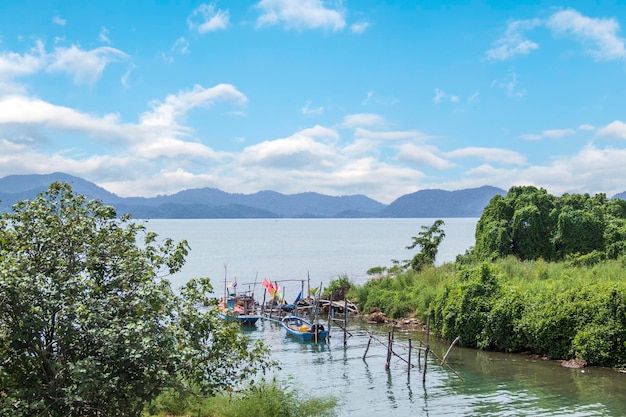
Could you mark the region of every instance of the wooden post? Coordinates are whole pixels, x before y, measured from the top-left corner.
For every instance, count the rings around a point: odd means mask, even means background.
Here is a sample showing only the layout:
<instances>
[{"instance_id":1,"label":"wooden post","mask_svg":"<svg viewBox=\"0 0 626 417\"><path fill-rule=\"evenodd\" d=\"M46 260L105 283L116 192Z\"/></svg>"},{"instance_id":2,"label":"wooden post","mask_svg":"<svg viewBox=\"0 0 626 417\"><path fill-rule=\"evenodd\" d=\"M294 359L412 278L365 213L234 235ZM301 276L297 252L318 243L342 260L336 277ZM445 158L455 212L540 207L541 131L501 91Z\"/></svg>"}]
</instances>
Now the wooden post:
<instances>
[{"instance_id":1,"label":"wooden post","mask_svg":"<svg viewBox=\"0 0 626 417\"><path fill-rule=\"evenodd\" d=\"M408 339L408 374L410 377L411 365L411 361L412 347L412 343L411 339Z\"/></svg>"},{"instance_id":2,"label":"wooden post","mask_svg":"<svg viewBox=\"0 0 626 417\"><path fill-rule=\"evenodd\" d=\"M451 344L443 358L441 362L441 365L445 365L444 364L447 358L455 344L459 341L460 337L458 335Z\"/></svg>"},{"instance_id":3,"label":"wooden post","mask_svg":"<svg viewBox=\"0 0 626 417\"><path fill-rule=\"evenodd\" d=\"M347 300L348 299L344 300L344 327L343 338L344 346L347 346L347 334L348 318L349 314L348 313L347 304Z\"/></svg>"},{"instance_id":4,"label":"wooden post","mask_svg":"<svg viewBox=\"0 0 626 417\"><path fill-rule=\"evenodd\" d=\"M364 361L365 359L367 354L372 340L372 337L370 333L368 341L366 348L366 349L362 358Z\"/></svg>"},{"instance_id":5,"label":"wooden post","mask_svg":"<svg viewBox=\"0 0 626 417\"><path fill-rule=\"evenodd\" d=\"M392 352L392 332L388 332L388 344L387 359L385 364L385 368L387 371L390 367L390 363Z\"/></svg>"},{"instance_id":6,"label":"wooden post","mask_svg":"<svg viewBox=\"0 0 626 417\"><path fill-rule=\"evenodd\" d=\"M427 361L429 350L429 329L430 317L429 315L427 319L426 340L426 345L424 353L424 365L422 378L422 382L425 383L426 378L427 366Z\"/></svg>"},{"instance_id":7,"label":"wooden post","mask_svg":"<svg viewBox=\"0 0 626 417\"><path fill-rule=\"evenodd\" d=\"M332 305L332 293L331 291L329 303L328 320L328 334L330 334L331 326L331 324L334 318L334 309Z\"/></svg>"},{"instance_id":8,"label":"wooden post","mask_svg":"<svg viewBox=\"0 0 626 417\"><path fill-rule=\"evenodd\" d=\"M266 302L266 298L267 290L264 290L263 297L263 304L261 310L262 314L265 315Z\"/></svg>"},{"instance_id":9,"label":"wooden post","mask_svg":"<svg viewBox=\"0 0 626 417\"><path fill-rule=\"evenodd\" d=\"M418 354L418 366L421 366L421 349L422 345L421 341L419 341Z\"/></svg>"}]
</instances>

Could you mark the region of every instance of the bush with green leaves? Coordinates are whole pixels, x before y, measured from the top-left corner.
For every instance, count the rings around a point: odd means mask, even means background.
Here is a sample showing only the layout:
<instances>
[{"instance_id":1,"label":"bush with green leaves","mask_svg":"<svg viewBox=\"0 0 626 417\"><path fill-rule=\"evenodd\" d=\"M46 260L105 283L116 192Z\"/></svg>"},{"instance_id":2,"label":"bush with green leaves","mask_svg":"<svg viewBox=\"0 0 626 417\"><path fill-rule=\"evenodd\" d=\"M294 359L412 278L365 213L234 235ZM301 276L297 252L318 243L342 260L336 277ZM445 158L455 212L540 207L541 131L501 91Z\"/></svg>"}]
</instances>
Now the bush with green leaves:
<instances>
[{"instance_id":1,"label":"bush with green leaves","mask_svg":"<svg viewBox=\"0 0 626 417\"><path fill-rule=\"evenodd\" d=\"M266 347L260 343L251 344L235 324L218 320L215 310L206 308L212 288L208 278L191 280L179 293L173 292L166 277L182 268L189 248L185 241L175 243L169 238L157 243L157 236L125 216L118 219L113 208L73 193L69 184L53 183L47 191L31 201L22 201L0 219L0 415L23 416L138 416L148 402L164 390L173 387L180 389L192 385L207 395L238 384L251 375L272 365Z\"/></svg>"},{"instance_id":2,"label":"bush with green leaves","mask_svg":"<svg viewBox=\"0 0 626 417\"><path fill-rule=\"evenodd\" d=\"M591 267L572 266L566 263L552 264L541 261L527 262L514 261L510 258L487 265L468 267L458 273L457 278L440 287L438 295L431 305L432 322L435 332L448 340L460 336L460 344L469 347L514 352L527 351L545 355L554 359L582 359L591 365L624 367L626 359L626 279L623 275L623 264L617 261L606 261Z\"/></svg>"},{"instance_id":3,"label":"bush with green leaves","mask_svg":"<svg viewBox=\"0 0 626 417\"><path fill-rule=\"evenodd\" d=\"M303 393L287 384L282 384L275 380L268 382L260 382L241 391L222 393L213 397L206 397L198 394L192 395L169 391L157 398L146 410L146 416L188 416L211 417L247 417L251 416L260 417L332 417L338 400L333 397L304 396Z\"/></svg>"},{"instance_id":4,"label":"bush with green leaves","mask_svg":"<svg viewBox=\"0 0 626 417\"><path fill-rule=\"evenodd\" d=\"M329 299L336 301L342 301L350 298L349 294L354 287L354 283L349 279L347 275L343 275L335 279L331 280L327 286L323 289L322 298Z\"/></svg>"},{"instance_id":5,"label":"bush with green leaves","mask_svg":"<svg viewBox=\"0 0 626 417\"><path fill-rule=\"evenodd\" d=\"M619 199L608 200L604 194L598 194L593 197L587 194L565 194L559 197L548 194L546 190L530 186L515 186L510 189L506 196L494 196L481 215L476 228L476 245L471 251L473 259L488 260L503 258L512 255L521 260L533 260L560 261L570 256L575 256L583 262L594 262L603 258L615 259L626 254L626 201ZM588 254L595 254L585 259L580 258Z\"/></svg>"}]
</instances>

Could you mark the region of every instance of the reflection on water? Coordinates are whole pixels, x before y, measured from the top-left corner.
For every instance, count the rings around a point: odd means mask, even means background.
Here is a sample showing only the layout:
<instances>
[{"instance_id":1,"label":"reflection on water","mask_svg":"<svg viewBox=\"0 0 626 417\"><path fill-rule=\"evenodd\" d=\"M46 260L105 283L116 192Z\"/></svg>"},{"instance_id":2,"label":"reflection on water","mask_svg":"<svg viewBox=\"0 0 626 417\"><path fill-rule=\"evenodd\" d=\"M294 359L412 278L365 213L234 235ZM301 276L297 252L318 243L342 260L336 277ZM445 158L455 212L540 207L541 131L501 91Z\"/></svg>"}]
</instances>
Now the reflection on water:
<instances>
[{"instance_id":1,"label":"reflection on water","mask_svg":"<svg viewBox=\"0 0 626 417\"><path fill-rule=\"evenodd\" d=\"M393 356L389 370L385 370L386 347L378 343L371 343L365 361L363 357L368 341L367 331L373 331L377 337L385 338L388 329L355 322L349 327L353 336L348 339L347 347L343 345L343 335L337 331L328 343L306 343L287 336L280 324L263 321L258 323L257 330L248 331L250 338L263 340L270 346L273 356L282 365L278 375L283 379L289 379L302 390L316 396L335 396L340 402L337 415L350 416L465 416L623 416L626 408L626 376L610 370L596 368L580 370L567 369L554 362L517 355L484 352L454 347L447 361L463 380L431 358L427 368L426 384L422 384L422 365L416 366L409 373L405 362ZM424 335L396 332L396 340L405 341L411 337L414 343ZM431 346L435 354L441 358L449 346L435 342ZM398 353L407 359L407 353L398 348ZM416 364L418 358L414 352L411 360Z\"/></svg>"}]
</instances>

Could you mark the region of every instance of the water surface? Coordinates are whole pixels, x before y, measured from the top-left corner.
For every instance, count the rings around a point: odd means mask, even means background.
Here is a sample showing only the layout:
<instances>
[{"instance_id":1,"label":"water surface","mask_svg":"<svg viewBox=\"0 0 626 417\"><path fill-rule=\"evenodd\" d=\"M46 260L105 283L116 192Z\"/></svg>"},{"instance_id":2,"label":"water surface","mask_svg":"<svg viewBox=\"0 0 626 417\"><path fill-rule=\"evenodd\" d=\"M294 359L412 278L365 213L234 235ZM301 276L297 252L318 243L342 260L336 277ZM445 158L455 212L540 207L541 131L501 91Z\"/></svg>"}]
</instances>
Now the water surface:
<instances>
[{"instance_id":1,"label":"water surface","mask_svg":"<svg viewBox=\"0 0 626 417\"><path fill-rule=\"evenodd\" d=\"M250 337L263 340L271 347L273 357L281 362L280 376L311 395L334 395L340 400L339 416L397 417L420 416L626 416L626 375L600 368L577 370L563 368L557 363L527 356L490 353L455 347L447 360L455 372L440 366L434 358L428 364L426 382L422 385L422 369L417 367L409 373L405 362L393 357L389 370L385 370L386 348L377 342L371 344L366 359L362 359L369 339L368 332L383 340L387 337L388 328L353 322L349 325L352 335L344 348L342 335L334 327L329 344L302 343L287 336L279 324L263 321L253 330L247 330ZM161 236L188 240L192 250L181 273L172 277L173 285L179 286L193 276L209 276L219 292L225 278L230 282L236 277L240 283L263 279L292 280L281 283L288 301L300 291L301 281L310 277L314 286L324 285L343 274L358 284L368 279L367 270L375 266L392 266L391 259L410 259L415 252L405 249L425 226L433 225L434 219L254 219L250 220L150 220L146 226ZM477 219L445 219L445 236L436 263L451 262L474 244L474 230ZM423 333L396 332L397 340L424 340ZM449 345L432 341L433 352L441 359ZM398 353L407 358L407 353L398 348Z\"/></svg>"}]
</instances>

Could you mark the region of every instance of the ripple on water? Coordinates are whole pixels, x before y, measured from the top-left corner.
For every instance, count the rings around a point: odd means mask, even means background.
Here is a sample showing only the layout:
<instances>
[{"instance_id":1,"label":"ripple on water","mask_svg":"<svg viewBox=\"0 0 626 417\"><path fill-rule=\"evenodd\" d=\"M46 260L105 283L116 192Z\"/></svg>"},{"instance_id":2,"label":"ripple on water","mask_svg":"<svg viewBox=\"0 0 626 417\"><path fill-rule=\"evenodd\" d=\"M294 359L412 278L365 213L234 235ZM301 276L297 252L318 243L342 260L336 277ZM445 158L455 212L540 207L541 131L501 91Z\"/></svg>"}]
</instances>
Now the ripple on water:
<instances>
[{"instance_id":1,"label":"ripple on water","mask_svg":"<svg viewBox=\"0 0 626 417\"><path fill-rule=\"evenodd\" d=\"M379 338L386 340L386 329L359 324L349 330L353 333L344 348L342 333L335 331L329 342L317 344L301 342L286 335L280 324L264 321L248 334L254 339L261 339L270 346L273 357L282 364L278 376L282 379L290 379L295 387L314 396L333 396L339 399L338 416L389 416L391 412L394 417L425 416L619 416L626 407L622 400L626 397L623 387L617 392L618 398L608 408L605 399L580 395L581 391L575 385L579 376L554 364L528 361L518 355L493 355L455 347L448 360L464 381L447 368L441 366L432 358L428 365L426 381L423 385L421 364L408 372L406 363L396 357L392 357L389 371L385 370L387 347L373 340L364 361L363 357L368 343L368 331L373 330ZM440 358L448 347L434 343L432 349ZM397 340L411 338L411 333L396 333ZM398 351L406 360L407 354L398 344ZM413 363L417 363L417 352L412 354Z\"/></svg>"}]
</instances>

